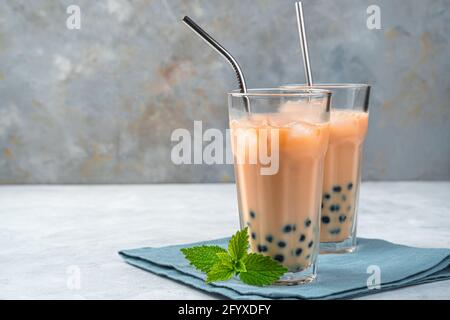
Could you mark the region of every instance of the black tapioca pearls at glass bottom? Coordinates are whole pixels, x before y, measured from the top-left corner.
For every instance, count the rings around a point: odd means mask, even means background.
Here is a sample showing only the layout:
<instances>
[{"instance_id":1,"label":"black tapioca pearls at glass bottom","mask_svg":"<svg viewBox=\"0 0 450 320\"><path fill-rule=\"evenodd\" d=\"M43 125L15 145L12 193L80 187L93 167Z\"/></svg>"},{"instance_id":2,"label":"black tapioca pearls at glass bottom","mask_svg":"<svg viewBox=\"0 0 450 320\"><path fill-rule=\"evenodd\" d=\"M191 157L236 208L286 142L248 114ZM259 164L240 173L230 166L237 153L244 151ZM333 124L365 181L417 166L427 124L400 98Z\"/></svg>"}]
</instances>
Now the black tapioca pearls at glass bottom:
<instances>
[{"instance_id":1,"label":"black tapioca pearls at glass bottom","mask_svg":"<svg viewBox=\"0 0 450 320\"><path fill-rule=\"evenodd\" d=\"M288 233L296 230L296 225L294 224L288 224L283 227L283 231L284 233Z\"/></svg>"},{"instance_id":2,"label":"black tapioca pearls at glass bottom","mask_svg":"<svg viewBox=\"0 0 450 320\"><path fill-rule=\"evenodd\" d=\"M309 227L311 224L312 223L310 219L308 217L305 221L305 227Z\"/></svg>"},{"instance_id":3,"label":"black tapioca pearls at glass bottom","mask_svg":"<svg viewBox=\"0 0 450 320\"><path fill-rule=\"evenodd\" d=\"M307 237L303 234L302 233L299 239L299 242L303 242L306 238Z\"/></svg>"},{"instance_id":4,"label":"black tapioca pearls at glass bottom","mask_svg":"<svg viewBox=\"0 0 450 320\"><path fill-rule=\"evenodd\" d=\"M348 190L352 190L353 186L353 183L351 182L347 184L347 188Z\"/></svg>"},{"instance_id":5,"label":"black tapioca pearls at glass bottom","mask_svg":"<svg viewBox=\"0 0 450 320\"><path fill-rule=\"evenodd\" d=\"M340 210L340 205L338 204L332 204L329 208L330 211L335 212Z\"/></svg>"},{"instance_id":6,"label":"black tapioca pearls at glass bottom","mask_svg":"<svg viewBox=\"0 0 450 320\"><path fill-rule=\"evenodd\" d=\"M264 245L258 245L257 248L258 252L266 252L268 251L268 247Z\"/></svg>"},{"instance_id":7,"label":"black tapioca pearls at glass bottom","mask_svg":"<svg viewBox=\"0 0 450 320\"><path fill-rule=\"evenodd\" d=\"M266 239L267 242L272 243L273 241L273 236L271 235L267 235L265 239Z\"/></svg>"},{"instance_id":8,"label":"black tapioca pearls at glass bottom","mask_svg":"<svg viewBox=\"0 0 450 320\"><path fill-rule=\"evenodd\" d=\"M339 217L339 221L340 223L344 223L346 221L347 217L346 215L340 215Z\"/></svg>"},{"instance_id":9,"label":"black tapioca pearls at glass bottom","mask_svg":"<svg viewBox=\"0 0 450 320\"><path fill-rule=\"evenodd\" d=\"M298 248L294 250L293 253L294 255L298 257L299 256L300 256L303 250L302 248Z\"/></svg>"},{"instance_id":10,"label":"black tapioca pearls at glass bottom","mask_svg":"<svg viewBox=\"0 0 450 320\"><path fill-rule=\"evenodd\" d=\"M284 256L281 254L275 254L277 255L273 256L274 259L281 263L284 261Z\"/></svg>"},{"instance_id":11,"label":"black tapioca pearls at glass bottom","mask_svg":"<svg viewBox=\"0 0 450 320\"><path fill-rule=\"evenodd\" d=\"M282 241L279 241L278 244L279 247L282 248L286 247L286 242Z\"/></svg>"},{"instance_id":12,"label":"black tapioca pearls at glass bottom","mask_svg":"<svg viewBox=\"0 0 450 320\"><path fill-rule=\"evenodd\" d=\"M256 238L256 233L254 232L251 233L251 237L254 241Z\"/></svg>"},{"instance_id":13,"label":"black tapioca pearls at glass bottom","mask_svg":"<svg viewBox=\"0 0 450 320\"><path fill-rule=\"evenodd\" d=\"M249 213L251 218L254 219L256 218L256 213L254 211L250 211L250 213Z\"/></svg>"},{"instance_id":14,"label":"black tapioca pearls at glass bottom","mask_svg":"<svg viewBox=\"0 0 450 320\"><path fill-rule=\"evenodd\" d=\"M336 235L340 233L341 232L341 228L334 228L330 230L329 229L329 233L333 235Z\"/></svg>"},{"instance_id":15,"label":"black tapioca pearls at glass bottom","mask_svg":"<svg viewBox=\"0 0 450 320\"><path fill-rule=\"evenodd\" d=\"M314 242L312 241L311 240L308 244L308 248L311 248L313 246Z\"/></svg>"},{"instance_id":16,"label":"black tapioca pearls at glass bottom","mask_svg":"<svg viewBox=\"0 0 450 320\"><path fill-rule=\"evenodd\" d=\"M334 186L332 190L334 190L332 191L338 193L342 191L342 187L338 185Z\"/></svg>"},{"instance_id":17,"label":"black tapioca pearls at glass bottom","mask_svg":"<svg viewBox=\"0 0 450 320\"><path fill-rule=\"evenodd\" d=\"M323 216L321 219L322 223L326 224L330 223L330 218L327 216Z\"/></svg>"}]
</instances>

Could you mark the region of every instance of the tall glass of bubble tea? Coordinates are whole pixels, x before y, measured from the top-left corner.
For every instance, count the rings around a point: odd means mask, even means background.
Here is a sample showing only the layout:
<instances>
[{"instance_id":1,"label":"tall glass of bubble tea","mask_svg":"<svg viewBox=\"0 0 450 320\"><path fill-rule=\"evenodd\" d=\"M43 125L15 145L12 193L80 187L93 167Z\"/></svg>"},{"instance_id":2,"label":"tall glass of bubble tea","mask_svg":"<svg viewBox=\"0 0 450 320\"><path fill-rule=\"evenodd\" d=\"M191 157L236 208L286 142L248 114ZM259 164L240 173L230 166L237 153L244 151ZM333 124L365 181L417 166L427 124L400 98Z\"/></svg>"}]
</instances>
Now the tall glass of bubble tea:
<instances>
[{"instance_id":1,"label":"tall glass of bubble tea","mask_svg":"<svg viewBox=\"0 0 450 320\"><path fill-rule=\"evenodd\" d=\"M322 206L320 241L320 253L341 253L352 252L356 249L357 243L356 233L357 229L357 218L363 146L368 128L368 110L369 104L370 86L366 84L319 84L312 87L332 91L329 144L325 159L324 176L322 191ZM293 89L306 88L303 86L291 85L285 87Z\"/></svg>"},{"instance_id":2,"label":"tall glass of bubble tea","mask_svg":"<svg viewBox=\"0 0 450 320\"><path fill-rule=\"evenodd\" d=\"M237 189L239 213L241 228L249 227L250 251L264 254L272 257L288 268L288 272L276 283L289 285L311 282L316 276L320 237L320 214L322 198L323 168L329 137L330 98L331 94L328 90L316 89L284 90L278 89L253 89L246 93L232 92L228 94L231 140Z\"/></svg>"}]
</instances>

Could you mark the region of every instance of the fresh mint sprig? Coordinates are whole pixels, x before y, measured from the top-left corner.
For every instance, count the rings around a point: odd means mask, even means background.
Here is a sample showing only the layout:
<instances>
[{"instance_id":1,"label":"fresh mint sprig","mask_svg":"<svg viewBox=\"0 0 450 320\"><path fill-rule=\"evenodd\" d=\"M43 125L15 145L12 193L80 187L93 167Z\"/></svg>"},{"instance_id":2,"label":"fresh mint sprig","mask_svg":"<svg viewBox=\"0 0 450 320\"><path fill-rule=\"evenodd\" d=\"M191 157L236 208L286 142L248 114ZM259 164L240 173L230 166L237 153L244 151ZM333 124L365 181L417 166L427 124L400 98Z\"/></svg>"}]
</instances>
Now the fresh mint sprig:
<instances>
[{"instance_id":1,"label":"fresh mint sprig","mask_svg":"<svg viewBox=\"0 0 450 320\"><path fill-rule=\"evenodd\" d=\"M235 233L230 240L228 244L228 250L218 246L199 246L181 249L181 251L192 266L207 274L206 282L225 281L231 279L234 275L238 276L243 282L251 285L260 286L270 285L281 277L288 270L277 261L268 256L257 253L247 253L249 244L248 235L248 227Z\"/></svg>"}]
</instances>

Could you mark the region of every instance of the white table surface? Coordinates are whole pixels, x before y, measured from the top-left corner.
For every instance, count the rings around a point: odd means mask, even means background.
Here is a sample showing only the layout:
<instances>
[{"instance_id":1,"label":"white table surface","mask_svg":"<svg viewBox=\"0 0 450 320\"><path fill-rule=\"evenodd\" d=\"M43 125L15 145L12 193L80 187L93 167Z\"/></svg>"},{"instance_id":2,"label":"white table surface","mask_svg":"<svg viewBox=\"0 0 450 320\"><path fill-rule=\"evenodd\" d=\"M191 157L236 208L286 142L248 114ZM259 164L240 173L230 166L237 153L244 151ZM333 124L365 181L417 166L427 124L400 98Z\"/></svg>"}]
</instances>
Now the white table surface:
<instances>
[{"instance_id":1,"label":"white table surface","mask_svg":"<svg viewBox=\"0 0 450 320\"><path fill-rule=\"evenodd\" d=\"M146 246L160 246L185 243L228 236L237 231L238 223L235 188L233 184L174 184L170 185L59 186L0 186L0 299L212 299L216 297L165 278L157 276L126 264L117 254L117 250ZM450 247L450 182L371 182L362 184L360 204L359 236L385 239L393 242L420 247ZM450 299L450 281L444 281L365 296L361 299Z\"/></svg>"}]
</instances>

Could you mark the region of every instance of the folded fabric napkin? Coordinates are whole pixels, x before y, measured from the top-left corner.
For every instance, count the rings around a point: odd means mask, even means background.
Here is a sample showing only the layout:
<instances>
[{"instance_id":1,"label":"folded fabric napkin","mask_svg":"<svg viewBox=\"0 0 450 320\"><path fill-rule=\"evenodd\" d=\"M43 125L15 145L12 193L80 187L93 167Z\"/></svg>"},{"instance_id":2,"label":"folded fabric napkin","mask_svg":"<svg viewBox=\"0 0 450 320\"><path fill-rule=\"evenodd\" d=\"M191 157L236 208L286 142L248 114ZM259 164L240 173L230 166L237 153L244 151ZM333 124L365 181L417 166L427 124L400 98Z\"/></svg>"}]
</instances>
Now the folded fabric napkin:
<instances>
[{"instance_id":1,"label":"folded fabric napkin","mask_svg":"<svg viewBox=\"0 0 450 320\"><path fill-rule=\"evenodd\" d=\"M130 264L156 274L164 276L205 291L221 295L233 299L323 299L350 298L418 284L442 280L450 279L450 249L430 249L410 247L391 243L383 240L359 238L356 252L349 254L335 254L319 255L318 264L318 276L315 282L308 284L292 286L282 286L274 285L263 287L249 286L236 279L224 282L205 283L205 275L193 268L180 252L181 248L199 245L218 245L226 248L229 238L204 242L155 248L142 248L119 251L120 255ZM381 284L379 289L369 289L367 283L373 270L380 270Z\"/></svg>"}]
</instances>

